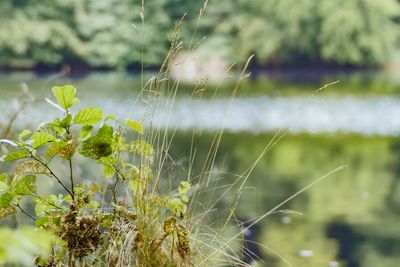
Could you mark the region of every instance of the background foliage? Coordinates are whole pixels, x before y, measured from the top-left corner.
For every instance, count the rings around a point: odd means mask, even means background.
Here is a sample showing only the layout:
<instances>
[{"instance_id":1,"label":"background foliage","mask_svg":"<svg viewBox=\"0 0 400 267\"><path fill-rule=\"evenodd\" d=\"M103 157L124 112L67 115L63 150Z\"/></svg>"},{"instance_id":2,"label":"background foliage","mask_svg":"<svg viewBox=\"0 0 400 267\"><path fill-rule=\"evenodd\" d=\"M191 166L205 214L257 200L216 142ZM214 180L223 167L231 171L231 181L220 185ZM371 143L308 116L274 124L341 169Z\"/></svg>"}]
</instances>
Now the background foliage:
<instances>
[{"instance_id":1,"label":"background foliage","mask_svg":"<svg viewBox=\"0 0 400 267\"><path fill-rule=\"evenodd\" d=\"M0 66L30 68L40 65L56 66L63 63L70 64L84 64L91 67L122 68L139 66L142 58L146 66L160 66L170 45L168 37L172 35L174 23L187 13L182 36L185 44L192 47L205 37L198 47L207 54L223 56L232 61L241 61L254 52L259 65L274 64L295 64L309 62L361 65L383 64L399 49L399 25L396 21L400 10L400 2L393 0L340 0L336 1L290 0L257 0L209 1L206 12L199 17L199 11L204 5L203 1L193 0L154 0L145 2L144 23L141 18L141 1L127 0L3 0L0 4Z\"/></svg>"}]
</instances>

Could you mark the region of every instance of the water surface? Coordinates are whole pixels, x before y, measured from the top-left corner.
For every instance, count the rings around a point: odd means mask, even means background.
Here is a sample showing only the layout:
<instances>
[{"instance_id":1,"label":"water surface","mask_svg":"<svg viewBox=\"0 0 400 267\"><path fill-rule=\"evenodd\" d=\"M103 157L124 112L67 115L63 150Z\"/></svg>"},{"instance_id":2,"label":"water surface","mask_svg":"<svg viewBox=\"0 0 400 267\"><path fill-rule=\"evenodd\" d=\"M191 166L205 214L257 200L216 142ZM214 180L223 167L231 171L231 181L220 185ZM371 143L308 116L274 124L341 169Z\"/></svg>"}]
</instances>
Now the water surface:
<instances>
[{"instance_id":1,"label":"water surface","mask_svg":"<svg viewBox=\"0 0 400 267\"><path fill-rule=\"evenodd\" d=\"M289 266L273 254L270 249L278 253L294 266L398 267L400 260L400 230L398 222L400 218L400 137L400 84L395 75L370 73L317 75L303 72L295 74L283 74L259 75L244 83L234 100L230 98L233 82L221 86L215 95L215 86L207 85L202 94L193 93L193 86L183 86L174 99L143 102L139 96L140 76L121 73L96 73L74 79L52 75L43 77L27 73L0 74L0 106L3 111L0 115L0 123L6 123L10 114L18 108L19 83L26 83L32 93L38 100L25 108L19 116L15 127L36 127L37 122L51 119L60 112L45 103L44 97L51 98L50 87L71 82L79 89L79 96L86 105L96 105L123 118L128 117L140 119L162 129L177 130L170 153L174 161L169 162L172 172L171 177L176 183L187 177L190 161L190 146L195 145L196 153L192 170L193 179L201 173L214 137L221 129L226 129L212 171L211 187L216 189L203 194L204 205L211 203L226 190L225 185L234 183L238 176L251 166L276 133L286 134L260 161L249 176L237 207L236 216L244 220L260 216L317 179L339 166L346 165L345 169L325 179L283 206L280 211L269 216L259 224L255 241L259 242L265 266ZM227 213L235 200L233 192L219 202L216 218ZM339 84L312 95L319 87L339 79ZM90 175L90 169L81 165L83 173Z\"/></svg>"}]
</instances>

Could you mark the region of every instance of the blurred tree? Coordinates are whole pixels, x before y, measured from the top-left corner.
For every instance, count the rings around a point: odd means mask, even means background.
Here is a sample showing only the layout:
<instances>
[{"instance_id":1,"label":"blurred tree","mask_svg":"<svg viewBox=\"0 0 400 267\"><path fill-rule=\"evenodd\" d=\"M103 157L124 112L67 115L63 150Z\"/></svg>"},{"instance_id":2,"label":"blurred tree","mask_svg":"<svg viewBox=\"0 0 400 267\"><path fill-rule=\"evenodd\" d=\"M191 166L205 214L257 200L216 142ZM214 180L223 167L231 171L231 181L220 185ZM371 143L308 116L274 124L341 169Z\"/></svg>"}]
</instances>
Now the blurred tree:
<instances>
[{"instance_id":1,"label":"blurred tree","mask_svg":"<svg viewBox=\"0 0 400 267\"><path fill-rule=\"evenodd\" d=\"M173 22L165 11L165 6L168 0L159 0L146 3L144 16L142 22L141 15L141 6L136 1L130 0L121 1L119 0L85 0L79 6L76 18L77 24L77 31L81 39L85 41L86 53L86 59L92 66L119 67L125 67L132 64L139 64L143 60L145 65L156 65L161 63L167 53L168 45L166 36L169 31L173 30Z\"/></svg>"},{"instance_id":2,"label":"blurred tree","mask_svg":"<svg viewBox=\"0 0 400 267\"><path fill-rule=\"evenodd\" d=\"M240 60L254 53L258 62L262 64L272 62L297 63L305 61L312 62L319 61L346 64L363 65L384 63L391 55L395 49L399 36L399 26L393 19L400 11L399 3L394 0L384 0L380 1L364 0L315 1L311 0L256 0L252 1L240 0L221 1L210 4L208 12L201 25L202 32L211 36L220 36L229 40L228 45L234 46L234 53Z\"/></svg>"},{"instance_id":3,"label":"blurred tree","mask_svg":"<svg viewBox=\"0 0 400 267\"><path fill-rule=\"evenodd\" d=\"M0 29L0 54L2 59L0 64L12 67L32 67L38 63L53 65L66 62L77 61L83 61L95 67L125 67L131 64L138 64L143 57L144 64L156 65L162 62L168 48L166 33L173 28L173 23L164 9L167 0L157 0L145 5L145 23L142 24L140 13L142 7L133 0L115 0L45 0L40 2L25 0L16 1L6 0L1 3L0 23L3 25Z\"/></svg>"},{"instance_id":4,"label":"blurred tree","mask_svg":"<svg viewBox=\"0 0 400 267\"><path fill-rule=\"evenodd\" d=\"M14 1L8 0L4 0L0 9L4 11L1 15L0 22L2 26L0 29L0 53L2 60L0 64L12 67L33 67L35 64L40 63L52 65L71 60L83 56L83 44L74 31L73 26L72 16L77 1L69 0L65 1L57 0L45 0L40 2L25 0Z\"/></svg>"},{"instance_id":5,"label":"blurred tree","mask_svg":"<svg viewBox=\"0 0 400 267\"><path fill-rule=\"evenodd\" d=\"M399 0L340 0L336 1L292 0L252 0L210 1L205 3L197 0L159 0L145 1L144 24L141 15L142 10L140 0L4 0L0 4L0 66L21 67L34 67L37 63L54 66L62 63L83 62L95 67L122 68L139 65L143 60L144 66L158 66L165 56L169 47L168 37L173 30L173 23L187 13L182 32L185 48L190 49L197 46L204 54L222 56L231 61L243 61L251 54L255 54L257 62L261 65L279 63L325 62L339 64L366 65L384 64L398 47L399 33L398 15L400 10Z\"/></svg>"}]
</instances>

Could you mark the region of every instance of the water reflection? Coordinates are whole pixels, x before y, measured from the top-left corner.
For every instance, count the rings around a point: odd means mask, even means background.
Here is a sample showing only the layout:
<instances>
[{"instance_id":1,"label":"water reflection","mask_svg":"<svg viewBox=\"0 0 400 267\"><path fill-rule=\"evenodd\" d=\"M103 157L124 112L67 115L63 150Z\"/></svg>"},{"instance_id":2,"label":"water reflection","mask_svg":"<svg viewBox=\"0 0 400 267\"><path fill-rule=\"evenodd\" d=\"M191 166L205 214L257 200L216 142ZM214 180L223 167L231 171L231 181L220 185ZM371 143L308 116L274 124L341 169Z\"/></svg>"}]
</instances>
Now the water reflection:
<instances>
[{"instance_id":1,"label":"water reflection","mask_svg":"<svg viewBox=\"0 0 400 267\"><path fill-rule=\"evenodd\" d=\"M295 266L347 266L352 267L363 266L399 266L400 227L397 222L400 218L397 210L388 205L388 198L393 198L393 183L398 180L398 176L392 164L398 161L398 153L394 149L397 139L389 138L365 137L358 135L291 135L283 138L259 163L250 176L237 207L237 215L246 218L253 218L261 215L319 177L341 164L348 165L345 170L331 176L284 206L282 211L271 215L261 222L261 233L256 240L264 245L260 247L266 266L289 266L271 251L275 251ZM224 178L216 184L233 183L236 178L233 174L240 173L251 165L261 152L272 136L268 134L255 135L243 134L226 134L222 140L220 152L217 157L215 169L220 171L215 177ZM202 157L206 155L212 139L212 135L203 134L196 138L197 155L193 169L193 175L201 171L203 162ZM180 134L175 137L172 153L173 157L186 157L185 148L191 145L191 134ZM219 206L219 214L231 207L235 196L228 196ZM204 201L212 202L216 197L206 195ZM221 195L225 188L214 193L215 196ZM227 170L231 175L224 174Z\"/></svg>"},{"instance_id":2,"label":"water reflection","mask_svg":"<svg viewBox=\"0 0 400 267\"><path fill-rule=\"evenodd\" d=\"M124 117L129 115L156 123L161 128L179 129L171 147L171 171L165 174L177 180L185 179L190 163L190 147L197 148L191 172L192 177L200 176L213 139L213 132L223 127L227 129L216 156L210 189L201 194L203 206L208 207L226 191L226 187L219 186L234 184L238 176L251 166L272 138L271 132L281 129L289 129L289 133L262 158L249 176L236 207L236 215L244 220L260 216L326 173L342 164L347 165L346 169L329 177L285 205L258 224L258 233L253 239L263 245L258 248L265 266L273 267L288 266L276 253L295 266L397 267L400 260L400 196L400 141L395 137L400 131L400 101L398 97L399 85L380 76L373 78L360 75L340 78L341 82L338 86L316 97L309 97L321 84L335 80L339 77L319 77L315 80L284 80L280 77L270 78L260 76L246 83L233 103L228 98L230 92L222 90L218 98L212 98L208 95L190 97L191 88L179 93L170 111L171 102L163 102L154 116L151 105L136 101L140 79L124 74L96 74L73 81L58 78L52 79L39 79L35 76L13 76L0 78L1 101L0 106L5 112L0 115L0 120L5 120L11 111L10 100L14 97L19 82L26 82L39 99L49 95L49 86L72 81L80 90L80 97L85 103L103 107L108 111ZM22 123L16 127L29 125L33 127L45 116L50 119L56 111L51 108L40 109L44 101L26 109L20 117ZM236 199L234 193L228 194L217 203L218 212L214 219L225 218ZM81 169L84 177L92 177L93 168L87 164L82 164ZM192 128L196 128L197 133L192 141ZM238 188L238 183L233 185L232 193Z\"/></svg>"},{"instance_id":3,"label":"water reflection","mask_svg":"<svg viewBox=\"0 0 400 267\"><path fill-rule=\"evenodd\" d=\"M115 114L121 117L132 117L143 120L149 124L161 129L169 129L188 130L196 128L212 132L223 128L230 132L268 132L285 129L292 133L360 133L366 135L397 135L400 131L400 98L394 97L371 97L367 98L353 97L275 97L241 98L232 100L226 99L215 99L207 100L188 98L178 98L174 101L159 101L153 104L137 101L133 98L109 97L104 94L97 94L88 98L87 104L103 107L106 112ZM36 105L28 107L20 116L19 127L25 126L27 122L37 124L41 119L50 120L57 111L42 101ZM1 99L0 107L10 106L10 99ZM0 117L0 123L4 123L9 115L4 112ZM43 114L44 107L50 111Z\"/></svg>"}]
</instances>

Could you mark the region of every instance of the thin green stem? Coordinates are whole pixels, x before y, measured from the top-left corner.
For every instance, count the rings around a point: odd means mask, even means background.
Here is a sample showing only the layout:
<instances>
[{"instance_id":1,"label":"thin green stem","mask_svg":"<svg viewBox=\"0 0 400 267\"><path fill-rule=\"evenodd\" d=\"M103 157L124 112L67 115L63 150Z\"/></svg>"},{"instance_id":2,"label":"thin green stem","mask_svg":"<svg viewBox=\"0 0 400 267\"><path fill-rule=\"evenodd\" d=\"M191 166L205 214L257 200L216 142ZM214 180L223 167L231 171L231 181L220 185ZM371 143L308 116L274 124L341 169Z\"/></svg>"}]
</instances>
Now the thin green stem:
<instances>
[{"instance_id":1,"label":"thin green stem","mask_svg":"<svg viewBox=\"0 0 400 267\"><path fill-rule=\"evenodd\" d=\"M46 168L49 172L50 176L51 176L56 179L59 184L65 189L72 198L73 200L75 199L73 194L62 182L48 166L48 165L39 159L37 158L31 153L31 157Z\"/></svg>"},{"instance_id":2,"label":"thin green stem","mask_svg":"<svg viewBox=\"0 0 400 267\"><path fill-rule=\"evenodd\" d=\"M72 196L71 194L73 201L75 198L74 186L73 171L72 160L73 159L69 158L69 162L70 176L70 180L71 188ZM72 125L69 125L65 128L68 136L69 138L70 136L72 141L72 136L70 132L70 126ZM67 116L70 115L69 110L67 110Z\"/></svg>"},{"instance_id":3,"label":"thin green stem","mask_svg":"<svg viewBox=\"0 0 400 267\"><path fill-rule=\"evenodd\" d=\"M36 219L22 208L19 204L14 205L18 208L20 208L18 209L28 217L34 221L36 221Z\"/></svg>"},{"instance_id":4,"label":"thin green stem","mask_svg":"<svg viewBox=\"0 0 400 267\"><path fill-rule=\"evenodd\" d=\"M75 196L74 188L74 185L73 172L72 159L69 159L70 176L71 189L72 195L73 200Z\"/></svg>"},{"instance_id":5,"label":"thin green stem","mask_svg":"<svg viewBox=\"0 0 400 267\"><path fill-rule=\"evenodd\" d=\"M115 204L117 204L117 194L116 190L119 180L119 178L117 174L115 182L111 190L112 190L113 200L112 202Z\"/></svg>"}]
</instances>

